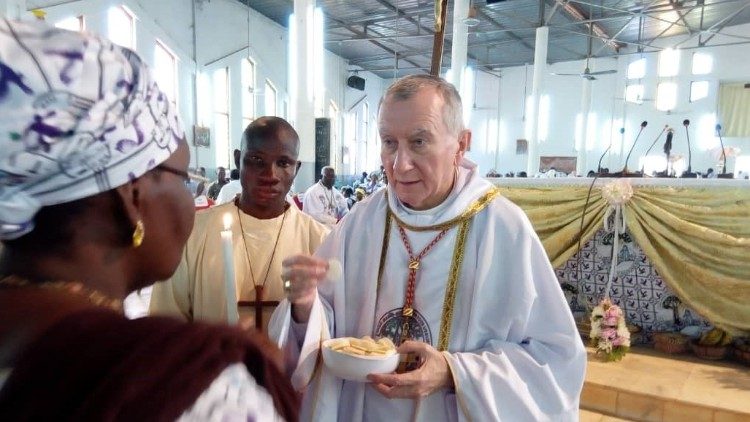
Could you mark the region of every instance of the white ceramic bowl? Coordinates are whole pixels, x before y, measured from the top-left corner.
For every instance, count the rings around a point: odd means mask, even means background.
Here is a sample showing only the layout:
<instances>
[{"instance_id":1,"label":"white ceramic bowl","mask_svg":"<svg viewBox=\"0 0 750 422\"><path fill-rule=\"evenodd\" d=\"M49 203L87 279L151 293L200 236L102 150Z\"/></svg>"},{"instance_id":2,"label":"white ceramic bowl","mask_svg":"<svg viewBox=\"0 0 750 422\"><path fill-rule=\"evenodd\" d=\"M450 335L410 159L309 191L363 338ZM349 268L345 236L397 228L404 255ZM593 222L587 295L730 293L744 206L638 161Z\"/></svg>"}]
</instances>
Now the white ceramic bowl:
<instances>
[{"instance_id":1,"label":"white ceramic bowl","mask_svg":"<svg viewBox=\"0 0 750 422\"><path fill-rule=\"evenodd\" d=\"M324 363L328 370L336 376L346 380L362 382L369 382L366 377L370 374L377 373L390 373L396 370L401 356L397 353L387 356L356 356L332 350L328 346L334 339L329 339L322 342L322 354Z\"/></svg>"}]
</instances>

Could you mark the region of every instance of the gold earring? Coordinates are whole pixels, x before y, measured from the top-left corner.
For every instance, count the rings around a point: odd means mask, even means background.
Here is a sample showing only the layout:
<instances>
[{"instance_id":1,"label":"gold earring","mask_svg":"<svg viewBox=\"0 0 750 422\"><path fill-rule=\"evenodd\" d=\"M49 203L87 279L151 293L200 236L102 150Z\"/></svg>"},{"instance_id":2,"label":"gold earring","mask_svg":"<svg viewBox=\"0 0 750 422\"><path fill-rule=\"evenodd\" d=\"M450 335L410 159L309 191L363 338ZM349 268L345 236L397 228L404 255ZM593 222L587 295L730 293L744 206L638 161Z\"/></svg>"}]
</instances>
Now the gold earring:
<instances>
[{"instance_id":1,"label":"gold earring","mask_svg":"<svg viewBox=\"0 0 750 422\"><path fill-rule=\"evenodd\" d=\"M136 226L132 235L132 242L133 248L137 248L141 246L145 235L145 230L143 222L139 219L136 224Z\"/></svg>"}]
</instances>

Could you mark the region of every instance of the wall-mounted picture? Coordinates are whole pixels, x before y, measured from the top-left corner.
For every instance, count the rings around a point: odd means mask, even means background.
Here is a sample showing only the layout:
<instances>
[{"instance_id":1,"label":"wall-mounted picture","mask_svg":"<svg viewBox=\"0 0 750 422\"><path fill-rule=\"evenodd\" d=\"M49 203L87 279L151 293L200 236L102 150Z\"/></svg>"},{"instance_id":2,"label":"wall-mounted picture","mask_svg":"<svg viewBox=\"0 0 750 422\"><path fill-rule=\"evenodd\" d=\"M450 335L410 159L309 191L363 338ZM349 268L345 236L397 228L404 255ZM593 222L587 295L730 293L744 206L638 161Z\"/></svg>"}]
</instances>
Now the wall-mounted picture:
<instances>
[{"instance_id":1,"label":"wall-mounted picture","mask_svg":"<svg viewBox=\"0 0 750 422\"><path fill-rule=\"evenodd\" d=\"M559 156L541 156L540 159L540 171L545 172L553 168L558 171L563 172L569 174L576 170L577 161L577 157Z\"/></svg>"},{"instance_id":2,"label":"wall-mounted picture","mask_svg":"<svg viewBox=\"0 0 750 422\"><path fill-rule=\"evenodd\" d=\"M516 155L523 155L527 154L528 150L528 141L525 139L517 139L516 144Z\"/></svg>"},{"instance_id":3,"label":"wall-mounted picture","mask_svg":"<svg viewBox=\"0 0 750 422\"><path fill-rule=\"evenodd\" d=\"M194 128L194 145L204 147L210 147L210 129L207 127L197 126L197 124Z\"/></svg>"}]
</instances>

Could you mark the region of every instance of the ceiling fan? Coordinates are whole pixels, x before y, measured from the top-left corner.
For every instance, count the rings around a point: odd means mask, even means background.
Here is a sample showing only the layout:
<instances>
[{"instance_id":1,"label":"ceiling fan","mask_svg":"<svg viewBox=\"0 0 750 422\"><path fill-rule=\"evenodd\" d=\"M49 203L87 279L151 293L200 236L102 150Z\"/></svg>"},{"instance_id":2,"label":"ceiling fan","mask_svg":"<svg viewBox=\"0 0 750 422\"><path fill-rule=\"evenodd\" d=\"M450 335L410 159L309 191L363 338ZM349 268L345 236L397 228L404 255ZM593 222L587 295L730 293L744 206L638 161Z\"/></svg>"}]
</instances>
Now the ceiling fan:
<instances>
[{"instance_id":1,"label":"ceiling fan","mask_svg":"<svg viewBox=\"0 0 750 422\"><path fill-rule=\"evenodd\" d=\"M589 25L588 52L586 58L586 65L583 73L552 73L552 75L565 76L579 76L590 81L597 80L596 76L617 73L617 70L611 69L612 70L607 70L591 72L589 65L589 61L592 55L593 27L592 25Z\"/></svg>"},{"instance_id":2,"label":"ceiling fan","mask_svg":"<svg viewBox=\"0 0 750 422\"><path fill-rule=\"evenodd\" d=\"M591 81L593 80L597 80L596 76L617 73L617 70L611 69L612 70L607 70L591 72L589 66L588 61L589 59L587 58L586 66L583 73L552 73L552 75L563 76L580 76L580 77Z\"/></svg>"}]
</instances>

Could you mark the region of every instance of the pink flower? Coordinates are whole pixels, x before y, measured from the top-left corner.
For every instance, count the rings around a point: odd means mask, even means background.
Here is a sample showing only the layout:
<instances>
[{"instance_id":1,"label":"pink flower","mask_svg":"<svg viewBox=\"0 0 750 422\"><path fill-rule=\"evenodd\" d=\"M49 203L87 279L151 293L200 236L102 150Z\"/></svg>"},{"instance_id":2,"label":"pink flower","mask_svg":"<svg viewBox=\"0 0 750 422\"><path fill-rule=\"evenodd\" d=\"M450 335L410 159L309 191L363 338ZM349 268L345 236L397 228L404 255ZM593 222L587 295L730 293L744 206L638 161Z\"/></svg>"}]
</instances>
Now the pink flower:
<instances>
[{"instance_id":1,"label":"pink flower","mask_svg":"<svg viewBox=\"0 0 750 422\"><path fill-rule=\"evenodd\" d=\"M617 337L617 333L616 329L612 328L606 328L601 331L601 337L609 340L613 339Z\"/></svg>"},{"instance_id":2,"label":"pink flower","mask_svg":"<svg viewBox=\"0 0 750 422\"><path fill-rule=\"evenodd\" d=\"M624 342L626 340L620 337L616 337L616 338L612 340L613 345L616 346L622 346Z\"/></svg>"},{"instance_id":3,"label":"pink flower","mask_svg":"<svg viewBox=\"0 0 750 422\"><path fill-rule=\"evenodd\" d=\"M618 325L619 318L618 317L608 316L604 318L604 323L605 325L614 327Z\"/></svg>"},{"instance_id":4,"label":"pink flower","mask_svg":"<svg viewBox=\"0 0 750 422\"><path fill-rule=\"evenodd\" d=\"M620 308L616 305L612 305L605 313L604 317L607 318L618 318L622 316L622 312Z\"/></svg>"}]
</instances>

